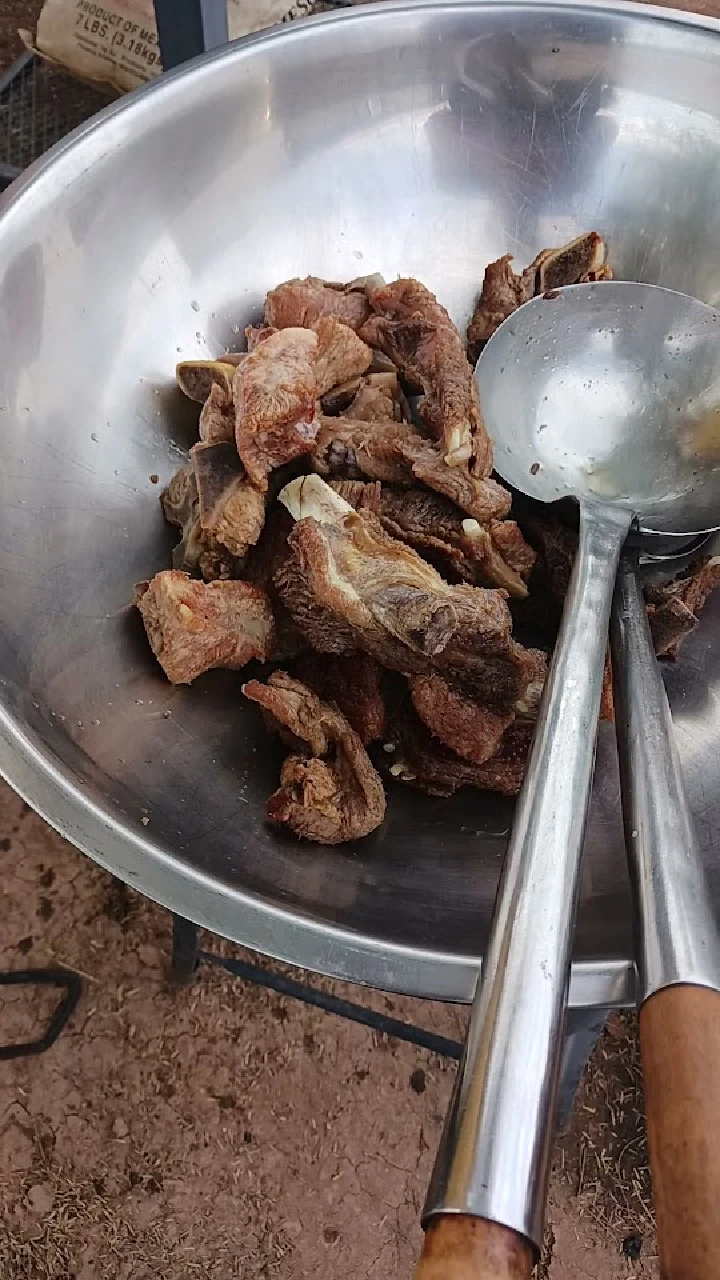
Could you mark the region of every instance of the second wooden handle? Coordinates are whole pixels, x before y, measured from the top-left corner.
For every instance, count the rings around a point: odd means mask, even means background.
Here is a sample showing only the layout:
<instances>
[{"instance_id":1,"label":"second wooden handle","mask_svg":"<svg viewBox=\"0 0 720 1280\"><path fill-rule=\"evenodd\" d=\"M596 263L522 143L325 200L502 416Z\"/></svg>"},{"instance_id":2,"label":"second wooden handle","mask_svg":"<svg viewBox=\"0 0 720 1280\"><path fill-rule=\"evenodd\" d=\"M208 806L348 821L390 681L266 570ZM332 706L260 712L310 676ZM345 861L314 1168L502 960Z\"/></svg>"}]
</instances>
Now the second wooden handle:
<instances>
[{"instance_id":1,"label":"second wooden handle","mask_svg":"<svg viewBox=\"0 0 720 1280\"><path fill-rule=\"evenodd\" d=\"M529 1241L510 1229L483 1219L460 1215L440 1215L430 1221L426 1231L423 1251L415 1272L414 1280L530 1280L535 1260L532 1246Z\"/></svg>"},{"instance_id":2,"label":"second wooden handle","mask_svg":"<svg viewBox=\"0 0 720 1280\"><path fill-rule=\"evenodd\" d=\"M641 1008L639 1018L648 1141L656 1213L661 1280L713 1280L720 1275L720 993L698 986L673 986L653 994Z\"/></svg>"}]
</instances>

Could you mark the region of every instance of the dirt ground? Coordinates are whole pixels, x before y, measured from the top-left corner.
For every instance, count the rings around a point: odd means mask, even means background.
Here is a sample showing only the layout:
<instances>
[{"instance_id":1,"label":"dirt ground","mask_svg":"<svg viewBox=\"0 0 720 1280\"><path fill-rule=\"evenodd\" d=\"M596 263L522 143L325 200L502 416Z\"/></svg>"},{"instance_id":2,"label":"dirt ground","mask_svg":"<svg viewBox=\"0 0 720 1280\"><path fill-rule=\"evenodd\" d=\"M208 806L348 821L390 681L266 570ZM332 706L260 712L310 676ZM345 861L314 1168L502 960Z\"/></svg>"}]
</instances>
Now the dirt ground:
<instances>
[{"instance_id":1,"label":"dirt ground","mask_svg":"<svg viewBox=\"0 0 720 1280\"><path fill-rule=\"evenodd\" d=\"M80 1006L55 1047L44 1057L0 1064L0 1275L3 1280L232 1280L294 1280L301 1276L354 1280L410 1276L421 1238L418 1219L453 1080L454 1064L204 966L190 988L174 989L166 980L170 933L168 914L129 891L58 838L10 791L0 785L1 969L63 964L81 973L85 986ZM545 1252L537 1271L547 1280L614 1280L657 1277L634 1018L612 1016L586 1072L568 1129L556 1145ZM455 1038L463 1035L464 1011L332 985L339 993ZM0 986L0 1042L34 1036L56 997ZM20 50L14 29L31 25L40 3L0 0L0 66ZM692 7L718 12L713 1Z\"/></svg>"},{"instance_id":2,"label":"dirt ground","mask_svg":"<svg viewBox=\"0 0 720 1280\"><path fill-rule=\"evenodd\" d=\"M166 977L170 936L168 915L114 880L57 837L5 787L0 790L1 917L4 923L0 969L63 964L85 979L81 1005L54 1048L43 1057L0 1064L0 1272L4 1280L233 1280L287 1280L319 1276L352 1280L410 1276L420 1242L418 1218L455 1070L450 1062L203 966L191 988L172 989ZM599 1043L579 1094L569 1130L557 1146L542 1276L557 1280L616 1280L626 1276L655 1277L652 1226L633 1025L615 1016ZM463 1033L464 1011L335 986L338 992L456 1038ZM0 986L0 1034L4 1043L35 1035L56 998Z\"/></svg>"}]
</instances>

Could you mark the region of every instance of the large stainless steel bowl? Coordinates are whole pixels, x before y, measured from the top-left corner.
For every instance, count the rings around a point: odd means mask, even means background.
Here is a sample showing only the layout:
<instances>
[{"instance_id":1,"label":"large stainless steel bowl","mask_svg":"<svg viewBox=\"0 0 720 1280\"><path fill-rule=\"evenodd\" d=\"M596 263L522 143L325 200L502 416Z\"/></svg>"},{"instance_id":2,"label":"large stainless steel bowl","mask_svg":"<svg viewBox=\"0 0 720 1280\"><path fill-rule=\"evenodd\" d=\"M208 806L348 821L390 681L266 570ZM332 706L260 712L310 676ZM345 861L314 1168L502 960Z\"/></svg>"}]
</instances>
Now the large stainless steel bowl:
<instances>
[{"instance_id":1,"label":"large stainless steel bowl","mask_svg":"<svg viewBox=\"0 0 720 1280\"><path fill-rule=\"evenodd\" d=\"M158 901L235 940L317 970L406 992L463 1000L471 996L511 817L510 803L470 792L444 802L396 788L384 829L354 849L302 847L271 834L264 823L265 799L277 780L278 758L232 676L217 672L178 692L163 680L127 607L132 583L166 564L171 543L150 477L170 478L190 438L188 419L172 384L177 357L213 354L234 343L270 285L297 273L344 279L368 272L417 274L463 323L487 261L510 249L523 264L540 248L594 227L607 236L616 272L720 301L720 25L703 19L633 5L431 2L364 8L271 32L213 55L114 106L59 147L13 189L0 208L0 487L0 769L43 815L89 855ZM614 1002L631 994L630 925L612 732L601 737L578 930L572 1003ZM720 813L720 599L716 599L667 678L702 845L717 887Z\"/></svg>"}]
</instances>

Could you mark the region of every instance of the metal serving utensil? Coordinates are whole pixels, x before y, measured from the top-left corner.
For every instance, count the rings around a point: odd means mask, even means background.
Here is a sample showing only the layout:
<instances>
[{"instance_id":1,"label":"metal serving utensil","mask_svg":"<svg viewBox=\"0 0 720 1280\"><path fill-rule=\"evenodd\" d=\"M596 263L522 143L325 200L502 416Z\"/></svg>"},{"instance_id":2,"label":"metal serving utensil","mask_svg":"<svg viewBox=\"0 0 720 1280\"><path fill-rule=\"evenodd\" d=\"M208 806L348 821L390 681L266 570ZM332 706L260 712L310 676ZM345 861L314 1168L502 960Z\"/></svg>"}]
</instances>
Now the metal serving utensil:
<instances>
[{"instance_id":1,"label":"metal serving utensil","mask_svg":"<svg viewBox=\"0 0 720 1280\"><path fill-rule=\"evenodd\" d=\"M720 941L682 776L667 696L653 649L636 561L637 554L628 549L621 555L611 615L611 643L616 724L626 845L634 899L640 1038L649 1147L657 1221L661 1278L681 1276L696 1280L720 1274L720 1239L715 1225L720 1191Z\"/></svg>"},{"instance_id":2,"label":"metal serving utensil","mask_svg":"<svg viewBox=\"0 0 720 1280\"><path fill-rule=\"evenodd\" d=\"M625 281L574 286L531 301L507 320L487 344L476 373L483 414L493 442L496 469L512 486L546 503L573 495L580 503L579 547L495 905L488 947L472 1010L467 1044L427 1200L425 1249L416 1274L424 1280L529 1276L541 1242L582 846L590 792L611 603L621 550L634 520L653 532L689 535L717 525L720 506L720 465L696 456L695 444L720 406L720 314L703 302L663 289ZM689 981L700 987L716 988L720 971L715 946L693 947L686 928L683 949L672 948L651 969L654 983ZM628 703L634 709L628 758L644 748L636 712L649 689L636 681L638 664L646 675L647 657L625 645L622 652L635 681ZM667 719L661 720L655 696L653 738L664 742L664 760L672 760ZM679 784L667 798L679 806L674 835L690 849ZM656 775L644 749L640 768L628 775L644 783ZM697 880L698 917L703 918L703 889ZM645 800L639 795L627 805L630 816ZM716 991L709 991L720 1027ZM654 1103L660 1112L666 1104L656 1092ZM647 851L658 831L648 829ZM676 768L666 778L679 783Z\"/></svg>"}]
</instances>

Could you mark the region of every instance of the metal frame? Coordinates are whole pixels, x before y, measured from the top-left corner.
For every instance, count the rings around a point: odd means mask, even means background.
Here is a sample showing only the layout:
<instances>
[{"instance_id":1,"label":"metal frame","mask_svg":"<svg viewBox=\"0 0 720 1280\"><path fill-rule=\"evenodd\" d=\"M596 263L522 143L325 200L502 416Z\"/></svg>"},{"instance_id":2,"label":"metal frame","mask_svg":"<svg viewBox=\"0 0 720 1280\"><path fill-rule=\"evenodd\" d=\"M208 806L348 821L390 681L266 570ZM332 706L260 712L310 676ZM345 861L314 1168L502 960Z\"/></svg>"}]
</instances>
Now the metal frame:
<instances>
[{"instance_id":1,"label":"metal frame","mask_svg":"<svg viewBox=\"0 0 720 1280\"><path fill-rule=\"evenodd\" d=\"M315 986L265 969L234 957L226 957L199 949L198 926L173 913L172 950L170 978L175 986L187 986L193 981L202 962L219 967L245 982L251 982L329 1013L363 1025L379 1034L417 1046L439 1056L461 1061L464 1044L423 1028L383 1014L352 1001L345 1000ZM570 1009L566 1015L565 1036L557 1107L558 1123L561 1129L568 1122L578 1086L588 1059L603 1029L608 1009Z\"/></svg>"},{"instance_id":2,"label":"metal frame","mask_svg":"<svg viewBox=\"0 0 720 1280\"><path fill-rule=\"evenodd\" d=\"M74 1012L82 993L82 983L78 974L65 969L36 969L13 971L0 974L0 987L22 986L27 987L52 987L64 991L63 997L50 1018L43 1034L33 1040L0 1046L0 1062L30 1056L40 1055L52 1047Z\"/></svg>"},{"instance_id":3,"label":"metal frame","mask_svg":"<svg viewBox=\"0 0 720 1280\"><path fill-rule=\"evenodd\" d=\"M161 62L165 71L172 69L194 57L228 42L227 10L225 0L154 0L154 4Z\"/></svg>"}]
</instances>

